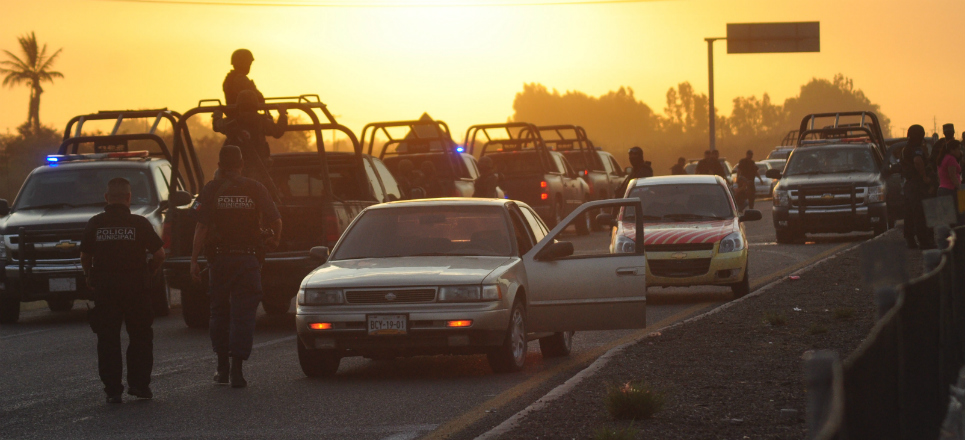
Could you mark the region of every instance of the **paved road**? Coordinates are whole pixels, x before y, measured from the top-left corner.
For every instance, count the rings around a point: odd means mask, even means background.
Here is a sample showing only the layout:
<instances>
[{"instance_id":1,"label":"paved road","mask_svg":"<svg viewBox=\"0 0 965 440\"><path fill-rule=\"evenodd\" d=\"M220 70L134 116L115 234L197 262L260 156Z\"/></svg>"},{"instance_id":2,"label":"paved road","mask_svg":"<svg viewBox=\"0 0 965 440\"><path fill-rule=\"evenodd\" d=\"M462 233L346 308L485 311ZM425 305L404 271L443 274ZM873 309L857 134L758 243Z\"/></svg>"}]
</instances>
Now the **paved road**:
<instances>
[{"instance_id":1,"label":"paved road","mask_svg":"<svg viewBox=\"0 0 965 440\"><path fill-rule=\"evenodd\" d=\"M344 360L336 378L329 380L305 379L297 364L293 316L259 316L254 353L248 367L250 388L238 390L211 384L214 362L206 332L186 329L177 310L155 323L154 401L128 401L122 405L105 405L96 371L95 338L86 325L85 313L79 304L72 312L56 314L41 309L24 312L19 325L0 327L0 438L332 438L371 439L470 438L494 426L579 370L606 350L647 331L591 332L576 334L574 352L569 358L545 360L538 354L538 344L531 344L526 371L509 375L492 375L484 356L421 357L392 361ZM747 225L751 251L752 289L774 280L821 257L868 237L864 235L819 237L805 245L775 245L767 201L759 203L765 220ZM707 310L731 298L727 288L650 289L649 323L653 329ZM572 238L582 247L590 240L603 247L607 235L599 233L587 238Z\"/></svg>"}]
</instances>

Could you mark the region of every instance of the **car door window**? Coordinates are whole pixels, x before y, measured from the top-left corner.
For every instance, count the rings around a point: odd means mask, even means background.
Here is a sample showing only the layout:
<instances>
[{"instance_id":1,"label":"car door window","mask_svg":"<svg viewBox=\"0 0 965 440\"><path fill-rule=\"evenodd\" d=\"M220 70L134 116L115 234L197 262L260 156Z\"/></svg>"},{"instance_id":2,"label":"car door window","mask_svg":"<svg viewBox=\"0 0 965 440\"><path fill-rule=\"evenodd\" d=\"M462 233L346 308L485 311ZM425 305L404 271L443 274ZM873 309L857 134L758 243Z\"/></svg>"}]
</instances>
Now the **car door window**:
<instances>
[{"instance_id":1,"label":"car door window","mask_svg":"<svg viewBox=\"0 0 965 440\"><path fill-rule=\"evenodd\" d=\"M569 177L574 178L576 177L576 174L570 166L567 160L566 159L561 157L561 163L563 164L564 170L564 174Z\"/></svg>"},{"instance_id":2,"label":"car door window","mask_svg":"<svg viewBox=\"0 0 965 440\"><path fill-rule=\"evenodd\" d=\"M545 227L539 219L537 215L529 208L521 208L521 211L527 222L530 226L532 231L535 236L535 241L538 242L544 238L548 232Z\"/></svg>"},{"instance_id":3,"label":"car door window","mask_svg":"<svg viewBox=\"0 0 965 440\"><path fill-rule=\"evenodd\" d=\"M364 158L363 161L365 168L365 170L376 200L380 202L385 201L385 193L371 164L369 158Z\"/></svg>"},{"instance_id":4,"label":"car door window","mask_svg":"<svg viewBox=\"0 0 965 440\"><path fill-rule=\"evenodd\" d=\"M478 178L479 174L480 174L476 165L475 161L472 156L463 154L461 156L467 169L468 169L470 178L474 179Z\"/></svg>"},{"instance_id":5,"label":"car door window","mask_svg":"<svg viewBox=\"0 0 965 440\"><path fill-rule=\"evenodd\" d=\"M169 177L164 174L161 167L156 167L153 171L155 183L159 199L163 201L168 200L169 192Z\"/></svg>"},{"instance_id":6,"label":"car door window","mask_svg":"<svg viewBox=\"0 0 965 440\"><path fill-rule=\"evenodd\" d=\"M566 170L564 164L563 164L561 155L554 154L552 155L553 161L555 165L556 170L553 172L559 172L557 173L565 174Z\"/></svg>"},{"instance_id":7,"label":"car door window","mask_svg":"<svg viewBox=\"0 0 965 440\"><path fill-rule=\"evenodd\" d=\"M611 157L602 153L599 153L600 158L604 168L604 172L607 174L613 174L615 170L612 164Z\"/></svg>"},{"instance_id":8,"label":"car door window","mask_svg":"<svg viewBox=\"0 0 965 440\"><path fill-rule=\"evenodd\" d=\"M515 237L520 255L524 255L532 249L533 245L533 238L527 227L525 226L523 221L517 208L515 209L510 209L510 215L515 233Z\"/></svg>"},{"instance_id":9,"label":"car door window","mask_svg":"<svg viewBox=\"0 0 965 440\"><path fill-rule=\"evenodd\" d=\"M383 184L389 201L400 200L402 199L402 192L397 181L382 161L375 158L371 159L374 164L375 169L378 173Z\"/></svg>"}]
</instances>

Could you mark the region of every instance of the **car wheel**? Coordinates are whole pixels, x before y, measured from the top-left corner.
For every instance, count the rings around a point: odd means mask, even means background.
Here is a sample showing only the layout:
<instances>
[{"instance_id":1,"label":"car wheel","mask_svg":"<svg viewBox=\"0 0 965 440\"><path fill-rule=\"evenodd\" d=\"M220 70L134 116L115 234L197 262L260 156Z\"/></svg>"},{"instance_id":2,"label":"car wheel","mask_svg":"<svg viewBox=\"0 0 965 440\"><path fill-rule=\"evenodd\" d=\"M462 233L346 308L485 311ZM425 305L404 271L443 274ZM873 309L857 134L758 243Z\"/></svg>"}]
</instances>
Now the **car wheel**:
<instances>
[{"instance_id":1,"label":"car wheel","mask_svg":"<svg viewBox=\"0 0 965 440\"><path fill-rule=\"evenodd\" d=\"M262 301L262 305L266 313L270 315L282 315L287 314L291 306L290 301L283 301L276 299L271 300L263 299Z\"/></svg>"},{"instance_id":2,"label":"car wheel","mask_svg":"<svg viewBox=\"0 0 965 440\"><path fill-rule=\"evenodd\" d=\"M74 303L74 299L59 299L55 300L46 300L49 309L54 312L66 312L70 311L73 307Z\"/></svg>"},{"instance_id":3,"label":"car wheel","mask_svg":"<svg viewBox=\"0 0 965 440\"><path fill-rule=\"evenodd\" d=\"M749 277L749 268L744 270L745 272L742 281L738 283L731 285L731 291L732 289L734 299L740 298L746 295L750 292Z\"/></svg>"},{"instance_id":4,"label":"car wheel","mask_svg":"<svg viewBox=\"0 0 965 440\"><path fill-rule=\"evenodd\" d=\"M20 306L20 301L16 298L0 298L0 324L11 324L15 323L19 320Z\"/></svg>"},{"instance_id":5,"label":"car wheel","mask_svg":"<svg viewBox=\"0 0 965 440\"><path fill-rule=\"evenodd\" d=\"M189 328L207 328L210 324L210 300L206 290L196 286L192 286L182 292L182 312L185 323Z\"/></svg>"},{"instance_id":6,"label":"car wheel","mask_svg":"<svg viewBox=\"0 0 965 440\"><path fill-rule=\"evenodd\" d=\"M502 345L487 354L487 358L492 369L497 373L510 373L519 371L523 368L527 352L526 330L525 323L525 310L522 304L517 301L514 305L510 315L510 321L508 329L508 333Z\"/></svg>"},{"instance_id":7,"label":"car wheel","mask_svg":"<svg viewBox=\"0 0 965 440\"><path fill-rule=\"evenodd\" d=\"M337 350L325 349L308 349L300 340L296 339L298 357L300 366L303 372L306 376L315 378L320 377L329 377L335 375L339 367L341 357Z\"/></svg>"},{"instance_id":8,"label":"car wheel","mask_svg":"<svg viewBox=\"0 0 965 440\"><path fill-rule=\"evenodd\" d=\"M155 276L150 287L152 302L152 308L155 317L159 317L168 316L170 312L167 287L163 275L160 270Z\"/></svg>"},{"instance_id":9,"label":"car wheel","mask_svg":"<svg viewBox=\"0 0 965 440\"><path fill-rule=\"evenodd\" d=\"M556 333L551 336L539 339L540 351L544 358L561 357L567 356L571 353L572 347L572 338L575 332L571 331Z\"/></svg>"}]
</instances>

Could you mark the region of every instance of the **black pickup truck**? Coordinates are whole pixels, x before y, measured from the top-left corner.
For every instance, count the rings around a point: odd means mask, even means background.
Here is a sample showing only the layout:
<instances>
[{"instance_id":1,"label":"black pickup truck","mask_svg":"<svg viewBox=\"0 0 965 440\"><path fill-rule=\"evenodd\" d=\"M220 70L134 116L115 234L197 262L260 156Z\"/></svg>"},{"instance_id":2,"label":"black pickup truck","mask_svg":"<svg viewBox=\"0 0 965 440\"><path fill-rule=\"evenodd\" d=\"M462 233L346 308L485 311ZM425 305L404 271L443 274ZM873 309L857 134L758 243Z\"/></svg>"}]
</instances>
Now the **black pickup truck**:
<instances>
[{"instance_id":1,"label":"black pickup truck","mask_svg":"<svg viewBox=\"0 0 965 440\"><path fill-rule=\"evenodd\" d=\"M92 300L92 292L86 287L80 262L79 245L88 220L104 210L107 181L117 177L126 177L132 184L132 212L146 217L161 236L163 219L169 207L169 193L196 186L196 180L172 176L172 156L166 139L171 134L158 131L159 124L166 121L172 131L179 114L164 109L140 111L109 111L75 117L68 123L62 143L57 152L46 157L47 163L30 172L13 204L0 199L0 324L18 322L21 302L45 300L52 311L69 311L76 300ZM150 286L155 316L168 315L168 293L163 278L158 275ZM84 123L111 122L115 127L106 135L85 135L83 129ZM154 120L149 131L119 134L121 127L144 125L143 120Z\"/></svg>"},{"instance_id":2,"label":"black pickup truck","mask_svg":"<svg viewBox=\"0 0 965 440\"><path fill-rule=\"evenodd\" d=\"M539 129L531 123L512 122L497 124L475 125L470 127L465 138L468 150L472 155L478 145L479 157L490 157L500 178L500 186L505 193L506 198L522 201L531 206L550 227L554 227L571 212L592 198L588 186L572 168L562 153L549 150L540 135ZM575 223L578 234L588 234L593 225L588 214Z\"/></svg>"},{"instance_id":3,"label":"black pickup truck","mask_svg":"<svg viewBox=\"0 0 965 440\"><path fill-rule=\"evenodd\" d=\"M337 123L325 105L313 94L292 98L270 98L258 111L301 111L311 123L287 125L286 131L310 131L317 141L316 152L272 154L266 168L281 200L278 208L283 220L283 234L279 247L267 253L262 270L263 308L268 314L283 314L287 312L302 279L319 264L309 253L316 246L333 247L347 226L365 207L378 203L398 200L404 197L397 182L381 161L364 154L353 132ZM210 311L207 283L196 283L190 277L190 260L196 223L195 192L186 203L180 206L168 217L171 251L164 265L164 274L169 286L181 290L184 321L190 327L199 328L208 326ZM322 141L322 130L338 130L353 143L353 152L328 152ZM190 118L234 109L218 103L218 105L200 106L185 113L178 123L178 130L186 130ZM193 156L194 142L189 136L180 137L175 149L188 151ZM200 261L203 269L206 262L202 257Z\"/></svg>"},{"instance_id":4,"label":"black pickup truck","mask_svg":"<svg viewBox=\"0 0 965 440\"><path fill-rule=\"evenodd\" d=\"M448 125L442 121L432 119L428 114L424 114L417 120L370 123L363 128L362 135L363 150L372 156L378 142L383 142L378 157L382 160L391 172L400 179L407 179L399 169L400 162L407 159L419 173L419 179L409 178L425 192L420 197L428 198L451 197L472 197L475 190L475 180L479 175L478 166L474 157L466 152L452 140ZM429 167L435 172L435 176L425 176L424 167Z\"/></svg>"},{"instance_id":5,"label":"black pickup truck","mask_svg":"<svg viewBox=\"0 0 965 440\"><path fill-rule=\"evenodd\" d=\"M884 154L887 150L875 114L870 112L849 112L807 115L802 122L798 143L790 155L784 171L773 169L766 172L767 177L779 180L774 190L773 207L773 220L778 243L800 242L807 233L845 233L855 231L872 231L876 236L884 232L894 224L889 215L890 170ZM831 118L833 123L815 128L818 120Z\"/></svg>"}]
</instances>

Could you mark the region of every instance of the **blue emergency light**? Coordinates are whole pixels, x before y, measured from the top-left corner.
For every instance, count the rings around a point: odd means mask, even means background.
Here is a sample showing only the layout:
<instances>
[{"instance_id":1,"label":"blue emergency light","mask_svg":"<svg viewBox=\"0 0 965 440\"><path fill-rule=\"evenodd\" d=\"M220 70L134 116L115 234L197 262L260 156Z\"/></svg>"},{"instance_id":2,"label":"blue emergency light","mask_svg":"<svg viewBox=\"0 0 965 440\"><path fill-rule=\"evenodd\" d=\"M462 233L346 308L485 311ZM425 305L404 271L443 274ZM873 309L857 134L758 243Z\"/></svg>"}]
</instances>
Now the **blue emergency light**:
<instances>
[{"instance_id":1,"label":"blue emergency light","mask_svg":"<svg viewBox=\"0 0 965 440\"><path fill-rule=\"evenodd\" d=\"M124 158L142 158L149 157L149 152L145 150L138 151L126 152L102 153L51 155L46 155L46 162L51 165L77 160L117 159Z\"/></svg>"}]
</instances>

